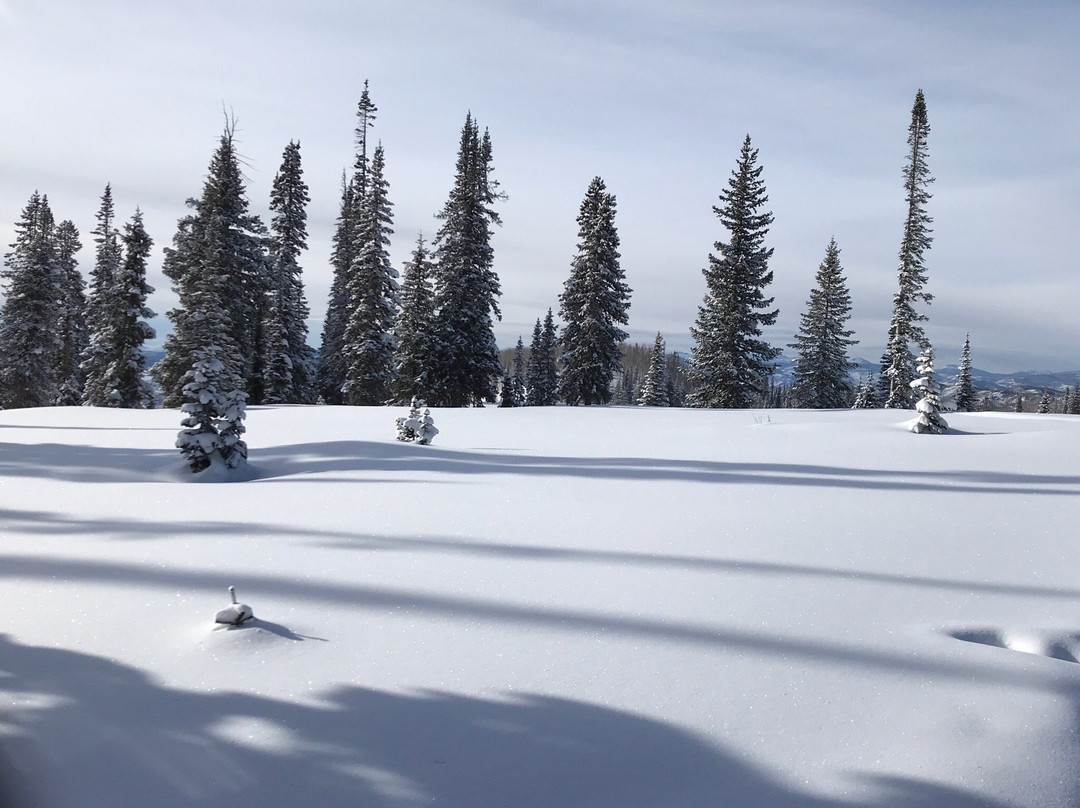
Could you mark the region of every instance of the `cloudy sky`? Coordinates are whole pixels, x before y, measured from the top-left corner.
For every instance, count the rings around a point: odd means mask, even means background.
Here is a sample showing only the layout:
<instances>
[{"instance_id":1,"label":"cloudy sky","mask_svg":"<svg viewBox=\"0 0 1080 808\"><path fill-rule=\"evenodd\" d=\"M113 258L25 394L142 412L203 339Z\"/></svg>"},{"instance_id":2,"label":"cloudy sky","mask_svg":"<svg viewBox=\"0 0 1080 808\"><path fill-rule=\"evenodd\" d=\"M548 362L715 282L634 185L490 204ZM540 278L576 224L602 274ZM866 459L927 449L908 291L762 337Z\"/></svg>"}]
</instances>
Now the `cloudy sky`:
<instances>
[{"instance_id":1,"label":"cloudy sky","mask_svg":"<svg viewBox=\"0 0 1080 808\"><path fill-rule=\"evenodd\" d=\"M853 298L857 356L879 359L887 330L904 208L901 174L913 95L922 87L929 111L935 242L928 256L930 333L941 365L956 363L965 332L970 332L975 366L990 370L1077 370L1078 222L1080 211L1080 6L1070 1L724 2L720 0L311 0L186 0L0 0L0 242L11 243L14 223L33 190L48 194L57 219L73 219L88 245L102 189L110 181L121 221L141 206L155 246L152 307L162 313L174 303L159 263L188 197L198 195L228 109L236 117L252 209L265 215L270 186L288 140L299 139L312 198L305 275L317 343L330 279L328 257L343 168L352 160L355 106L366 78L379 112L374 134L384 145L395 216L394 260L405 261L419 231L432 235L451 183L459 132L468 110L491 132L496 177L507 194L495 243L504 317L495 334L508 347L557 301L575 249L577 211L590 179L599 174L617 198L624 271L632 290L631 340L648 343L661 330L672 348L684 350L705 289L701 272L714 241L726 237L712 210L748 133L757 149L775 220L769 238L779 321L766 335L778 346L791 341L829 238L836 237ZM81 267L88 272L93 252L84 248Z\"/></svg>"}]
</instances>

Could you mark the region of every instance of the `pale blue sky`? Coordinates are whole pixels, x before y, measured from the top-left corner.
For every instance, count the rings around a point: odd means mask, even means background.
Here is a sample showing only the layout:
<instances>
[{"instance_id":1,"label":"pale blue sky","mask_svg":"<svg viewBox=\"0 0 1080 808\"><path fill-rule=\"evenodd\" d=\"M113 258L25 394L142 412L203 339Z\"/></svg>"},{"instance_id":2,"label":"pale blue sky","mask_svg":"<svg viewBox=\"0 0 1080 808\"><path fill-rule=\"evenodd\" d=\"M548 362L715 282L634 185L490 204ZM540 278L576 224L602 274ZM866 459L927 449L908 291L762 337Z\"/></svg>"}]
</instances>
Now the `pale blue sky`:
<instances>
[{"instance_id":1,"label":"pale blue sky","mask_svg":"<svg viewBox=\"0 0 1080 808\"><path fill-rule=\"evenodd\" d=\"M223 105L236 114L253 210L265 214L271 182L287 141L299 138L312 199L305 275L316 343L330 279L328 256L342 168L351 163L355 105L365 78L380 112L374 133L384 144L395 215L394 260L405 260L420 229L431 236L450 185L460 128L468 109L492 132L496 175L507 195L495 244L504 318L495 331L501 345L509 346L556 302L575 250L577 208L592 176L601 175L617 198L624 271L634 292L630 314L632 340L649 343L658 330L683 351L705 289L701 271L716 239L726 237L712 211L748 132L759 151L775 221L770 237L779 321L766 335L778 346L791 341L827 242L836 237L852 291L858 356L879 359L887 328L904 207L901 177L911 105L917 88L924 89L929 112L935 243L928 256L930 333L941 365L956 362L965 332L970 331L975 365L992 370L1079 368L1075 349L1080 290L1074 241L1080 212L1080 55L1080 6L1063 2L614 2L435 0L296 3L268 0L169 3L126 0L0 0L0 240L5 244L31 191L48 193L57 218L73 218L88 245L102 187L110 181L121 219L141 205L155 246L152 307L162 313L174 303L159 264L188 196L197 195L223 123ZM82 269L90 270L92 251L82 251Z\"/></svg>"}]
</instances>

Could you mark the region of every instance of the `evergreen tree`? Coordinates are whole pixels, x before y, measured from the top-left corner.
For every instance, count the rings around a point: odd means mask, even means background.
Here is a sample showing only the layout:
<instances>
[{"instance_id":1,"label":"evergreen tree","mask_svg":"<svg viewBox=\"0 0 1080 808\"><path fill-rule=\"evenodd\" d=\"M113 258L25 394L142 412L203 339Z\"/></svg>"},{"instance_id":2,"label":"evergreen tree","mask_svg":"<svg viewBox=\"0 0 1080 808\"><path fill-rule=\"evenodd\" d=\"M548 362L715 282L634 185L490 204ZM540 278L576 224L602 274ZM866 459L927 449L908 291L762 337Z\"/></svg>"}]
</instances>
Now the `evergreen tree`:
<instances>
[{"instance_id":1,"label":"evergreen tree","mask_svg":"<svg viewBox=\"0 0 1080 808\"><path fill-rule=\"evenodd\" d=\"M244 431L246 393L241 390L243 381L233 357L238 348L233 340L231 324L217 289L213 284L186 289L187 301L201 314L187 319L188 337L195 347L192 364L181 379L184 400L180 408L184 416L176 444L193 472L202 472L217 460L229 467L239 466L247 457L246 445L240 438Z\"/></svg>"},{"instance_id":2,"label":"evergreen tree","mask_svg":"<svg viewBox=\"0 0 1080 808\"><path fill-rule=\"evenodd\" d=\"M145 229L141 211L137 209L130 221L125 224L122 237L124 256L115 278L113 301L107 310L106 320L105 343L111 346L111 360L108 371L104 378L104 405L126 408L149 408L153 406L153 389L145 377L146 364L142 348L145 341L155 337L155 331L146 321L156 315L145 302L154 289L146 282L147 261L153 244Z\"/></svg>"},{"instance_id":3,"label":"evergreen tree","mask_svg":"<svg viewBox=\"0 0 1080 808\"><path fill-rule=\"evenodd\" d=\"M333 241L331 260L333 275L318 356L316 376L319 396L326 404L341 404L343 400L342 388L345 378L345 366L342 350L349 306L348 279L355 251L355 222L352 216L354 186L343 175L340 209Z\"/></svg>"},{"instance_id":4,"label":"evergreen tree","mask_svg":"<svg viewBox=\"0 0 1080 808\"><path fill-rule=\"evenodd\" d=\"M428 396L433 386L434 360L434 347L432 331L434 323L434 298L431 283L434 268L423 235L419 234L410 262L405 264L400 291L400 307L394 327L395 345L393 361L394 369L391 385L393 400L399 404L417 397Z\"/></svg>"},{"instance_id":5,"label":"evergreen tree","mask_svg":"<svg viewBox=\"0 0 1080 808\"><path fill-rule=\"evenodd\" d=\"M15 240L5 258L5 266L1 274L5 295L0 314L0 408L15 408L51 406L57 399L56 360L61 344L57 327L59 307L58 291L61 287L58 270L54 219L46 197L34 191L15 226Z\"/></svg>"},{"instance_id":6,"label":"evergreen tree","mask_svg":"<svg viewBox=\"0 0 1080 808\"><path fill-rule=\"evenodd\" d=\"M367 204L368 177L369 173L368 143L369 129L373 128L377 115L377 108L371 100L366 80L357 108L356 151L351 178L342 177L342 195L339 215L335 232L331 260L333 276L318 361L317 374L319 394L326 403L340 404L345 402L344 390L348 361L344 354L346 329L349 323L352 301L350 289L352 275L360 248L359 237L360 221Z\"/></svg>"},{"instance_id":7,"label":"evergreen tree","mask_svg":"<svg viewBox=\"0 0 1080 808\"><path fill-rule=\"evenodd\" d=\"M1024 413L1024 403L1022 395L1017 394L1014 404L1014 412L1019 413Z\"/></svg>"},{"instance_id":8,"label":"evergreen tree","mask_svg":"<svg viewBox=\"0 0 1080 808\"><path fill-rule=\"evenodd\" d=\"M384 177L384 152L380 144L375 150L366 182L366 191L356 230L357 248L348 286L350 305L342 349L346 366L345 381L342 388L346 403L353 405L379 405L387 403L390 398L393 373L394 340L392 335L398 303L398 273L391 267L388 249L392 218L387 183Z\"/></svg>"},{"instance_id":9,"label":"evergreen tree","mask_svg":"<svg viewBox=\"0 0 1080 808\"><path fill-rule=\"evenodd\" d=\"M307 320L309 309L304 293L298 255L307 248L306 207L309 201L308 187L304 181L299 142L292 141L285 148L281 165L275 178L270 198L271 220L269 295L264 333L264 357L262 363L264 403L313 403L315 399L315 375L314 352L307 343Z\"/></svg>"},{"instance_id":10,"label":"evergreen tree","mask_svg":"<svg viewBox=\"0 0 1080 808\"><path fill-rule=\"evenodd\" d=\"M82 404L84 381L84 374L81 368L81 358L88 344L86 309L85 282L79 272L75 255L82 247L77 229L71 221L65 220L58 225L55 231L58 291L56 328L59 339L54 375L58 386L56 404L64 407Z\"/></svg>"},{"instance_id":11,"label":"evergreen tree","mask_svg":"<svg viewBox=\"0 0 1080 808\"><path fill-rule=\"evenodd\" d=\"M115 213L111 185L107 184L102 196L97 218L97 225L92 232L95 244L95 262L90 274L90 279L86 321L89 332L89 341L82 358L82 369L84 376L83 403L92 406L105 406L106 377L111 359L111 343L103 336L110 328L107 311L110 304L114 299L115 281L122 259L122 250L119 232L115 225Z\"/></svg>"},{"instance_id":12,"label":"evergreen tree","mask_svg":"<svg viewBox=\"0 0 1080 808\"><path fill-rule=\"evenodd\" d=\"M918 433L943 434L948 430L948 424L941 415L940 394L933 375L933 350L928 346L918 358L917 366L919 377L911 382L912 389L921 396L914 406L918 414L911 427L912 431Z\"/></svg>"},{"instance_id":13,"label":"evergreen tree","mask_svg":"<svg viewBox=\"0 0 1080 808\"><path fill-rule=\"evenodd\" d=\"M435 240L435 282L437 373L433 379L433 400L436 405L457 407L476 405L494 397L493 383L502 373L493 331L493 318L501 318L497 300L501 293L498 277L494 271L490 228L501 221L492 205L502 196L491 176L491 144L489 134L480 135L478 125L469 113L462 129L454 185L439 217L442 223Z\"/></svg>"},{"instance_id":14,"label":"evergreen tree","mask_svg":"<svg viewBox=\"0 0 1080 808\"><path fill-rule=\"evenodd\" d=\"M179 406L186 400L185 379L203 347L205 309L198 303L208 295L214 298L230 338L228 350L224 344L216 359L228 365L228 378L239 380L237 389L249 392L252 402L261 401L262 375L258 348L261 344L267 294L268 263L264 248L267 241L265 228L257 217L249 213L234 137L234 124L230 121L221 137L218 148L214 153L200 199L187 201L193 212L179 221L172 248L165 249L164 273L171 281L181 305L167 313L174 329L165 341L165 356L151 370L162 389L165 407Z\"/></svg>"},{"instance_id":15,"label":"evergreen tree","mask_svg":"<svg viewBox=\"0 0 1080 808\"><path fill-rule=\"evenodd\" d=\"M526 365L524 355L524 344L521 336L519 336L514 352L512 381L515 391L515 397L518 406L524 404L526 393Z\"/></svg>"},{"instance_id":16,"label":"evergreen tree","mask_svg":"<svg viewBox=\"0 0 1080 808\"><path fill-rule=\"evenodd\" d=\"M91 335L91 345L83 359L87 383L94 384L108 361L108 352L99 358L95 352L93 337L106 327L104 323L105 311L113 296L116 276L122 259L122 251L120 235L115 223L115 213L111 185L107 184L102 197L97 217L97 225L92 232L95 244L95 262L90 274L90 280L86 322ZM86 401L93 405L100 405L98 401Z\"/></svg>"},{"instance_id":17,"label":"evergreen tree","mask_svg":"<svg viewBox=\"0 0 1080 808\"><path fill-rule=\"evenodd\" d=\"M971 375L972 366L970 352L970 335L966 335L964 345L959 363L955 397L955 407L957 411L966 412L974 411L976 404Z\"/></svg>"},{"instance_id":18,"label":"evergreen tree","mask_svg":"<svg viewBox=\"0 0 1080 808\"><path fill-rule=\"evenodd\" d=\"M620 344L629 336L618 325L627 325L630 291L619 263L619 238L614 219L616 207L615 196L607 192L603 179L595 177L588 188L577 218L579 228L577 254L572 263L571 273L560 296L560 317L565 323L561 337L561 365L560 396L568 404L608 404L612 398L611 382L621 359Z\"/></svg>"},{"instance_id":19,"label":"evergreen tree","mask_svg":"<svg viewBox=\"0 0 1080 808\"><path fill-rule=\"evenodd\" d=\"M155 336L155 331L145 320L156 315L146 304L146 299L153 290L146 281L146 266L153 242L145 231L141 211L137 210L126 226L121 239L122 249L120 262L114 266L101 260L100 241L96 294L97 302L92 308L95 325L89 346L84 353L83 368L86 374L83 401L86 405L128 408L148 408L153 406L153 389L144 377L145 363L142 347L145 341Z\"/></svg>"},{"instance_id":20,"label":"evergreen tree","mask_svg":"<svg viewBox=\"0 0 1080 808\"><path fill-rule=\"evenodd\" d=\"M695 388L688 398L692 406L735 408L751 406L766 390L767 380L774 368L772 362L781 352L761 339L762 327L774 324L778 315L778 309L769 310L774 298L766 298L763 291L772 282L773 274L767 267L773 249L763 247L773 216L762 208L768 201L757 160L758 153L747 136L727 188L720 196L721 204L713 210L730 234L730 241L713 244L720 257L710 254L709 265L704 271L707 287L704 303L691 333L695 340L688 374Z\"/></svg>"},{"instance_id":21,"label":"evergreen tree","mask_svg":"<svg viewBox=\"0 0 1080 808\"><path fill-rule=\"evenodd\" d=\"M1036 410L1037 414L1049 414L1051 410L1052 397L1049 390L1045 390L1040 400Z\"/></svg>"},{"instance_id":22,"label":"evergreen tree","mask_svg":"<svg viewBox=\"0 0 1080 808\"><path fill-rule=\"evenodd\" d=\"M505 366L500 387L500 393L499 408L511 408L519 406L514 383L509 369Z\"/></svg>"},{"instance_id":23,"label":"evergreen tree","mask_svg":"<svg viewBox=\"0 0 1080 808\"><path fill-rule=\"evenodd\" d=\"M1070 405L1068 409L1068 414L1073 414L1075 415L1080 414L1080 387L1074 387Z\"/></svg>"},{"instance_id":24,"label":"evergreen tree","mask_svg":"<svg viewBox=\"0 0 1080 808\"><path fill-rule=\"evenodd\" d=\"M928 188L933 181L927 163L927 137L929 129L925 102L921 88L917 93L912 111L908 137L908 160L903 172L907 211L899 256L898 289L893 301L893 310L886 350L882 358L880 382L886 407L903 408L911 406L914 391L910 383L915 377L915 360L910 347L912 343L925 349L929 344L921 323L927 320L927 316L915 310L918 303L931 303L933 297L924 290L927 279L924 256L932 242L931 218L926 211L926 205L931 197Z\"/></svg>"},{"instance_id":25,"label":"evergreen tree","mask_svg":"<svg viewBox=\"0 0 1080 808\"><path fill-rule=\"evenodd\" d=\"M791 345L797 352L791 393L797 406L814 409L847 407L851 401L854 389L849 374L855 366L848 358L847 348L858 341L850 338L854 332L844 327L850 316L851 299L839 260L839 249L834 238L828 244L825 256L817 271L816 286L811 292L806 311L801 315L799 331Z\"/></svg>"},{"instance_id":26,"label":"evergreen tree","mask_svg":"<svg viewBox=\"0 0 1080 808\"><path fill-rule=\"evenodd\" d=\"M859 384L853 406L853 409L868 409L876 407L876 399L874 386L872 376Z\"/></svg>"},{"instance_id":27,"label":"evergreen tree","mask_svg":"<svg viewBox=\"0 0 1080 808\"><path fill-rule=\"evenodd\" d=\"M526 386L528 391L526 402L527 406L552 406L558 402L558 375L556 353L558 342L557 330L554 324L552 311L550 308L542 323L538 318L534 329L527 369Z\"/></svg>"},{"instance_id":28,"label":"evergreen tree","mask_svg":"<svg viewBox=\"0 0 1080 808\"><path fill-rule=\"evenodd\" d=\"M639 376L638 371L634 368L624 368L618 377L613 395L613 403L623 405L634 405L637 401L637 395L639 387Z\"/></svg>"},{"instance_id":29,"label":"evergreen tree","mask_svg":"<svg viewBox=\"0 0 1080 808\"><path fill-rule=\"evenodd\" d=\"M652 360L647 373L642 383L637 400L638 405L667 407L670 403L666 381L665 343L662 334L658 332L655 340Z\"/></svg>"}]
</instances>

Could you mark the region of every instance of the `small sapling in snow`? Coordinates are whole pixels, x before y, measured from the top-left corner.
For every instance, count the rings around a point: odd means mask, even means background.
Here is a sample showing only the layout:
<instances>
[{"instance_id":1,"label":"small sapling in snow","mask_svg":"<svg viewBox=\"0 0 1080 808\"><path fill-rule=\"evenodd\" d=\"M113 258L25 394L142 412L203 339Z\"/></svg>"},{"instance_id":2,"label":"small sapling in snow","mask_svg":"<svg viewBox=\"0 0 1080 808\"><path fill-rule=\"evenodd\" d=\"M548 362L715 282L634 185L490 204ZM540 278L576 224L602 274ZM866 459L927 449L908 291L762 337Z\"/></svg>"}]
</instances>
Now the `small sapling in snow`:
<instances>
[{"instance_id":1,"label":"small sapling in snow","mask_svg":"<svg viewBox=\"0 0 1080 808\"><path fill-rule=\"evenodd\" d=\"M397 430L396 439L405 442L416 442L427 446L439 431L434 425L430 410L425 407L425 402L414 397L411 402L409 415L405 417L400 417L396 419ZM422 415L420 409L424 407Z\"/></svg>"}]
</instances>

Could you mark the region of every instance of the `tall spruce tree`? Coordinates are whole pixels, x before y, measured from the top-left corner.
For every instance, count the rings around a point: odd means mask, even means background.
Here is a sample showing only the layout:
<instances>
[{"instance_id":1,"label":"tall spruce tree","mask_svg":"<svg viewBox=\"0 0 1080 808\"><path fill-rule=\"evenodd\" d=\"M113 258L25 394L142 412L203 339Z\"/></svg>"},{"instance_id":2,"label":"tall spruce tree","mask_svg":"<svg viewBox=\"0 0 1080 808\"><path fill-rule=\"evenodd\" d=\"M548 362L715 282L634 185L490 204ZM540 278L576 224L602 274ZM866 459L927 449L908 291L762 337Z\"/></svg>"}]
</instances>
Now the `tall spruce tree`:
<instances>
[{"instance_id":1,"label":"tall spruce tree","mask_svg":"<svg viewBox=\"0 0 1080 808\"><path fill-rule=\"evenodd\" d=\"M393 401L399 404L405 404L415 397L427 400L432 389L435 357L432 331L434 324L434 295L431 283L434 268L424 237L419 234L410 262L405 263L400 292L400 308L395 324L394 374L391 383Z\"/></svg>"},{"instance_id":2,"label":"tall spruce tree","mask_svg":"<svg viewBox=\"0 0 1080 808\"><path fill-rule=\"evenodd\" d=\"M933 296L925 291L927 280L924 255L932 243L932 219L925 210L931 195L928 190L933 181L928 165L927 137L930 130L924 96L920 88L916 95L908 131L908 156L903 172L907 211L899 255L898 288L893 300L893 310L886 349L882 359L880 381L886 408L908 408L914 403L914 392L910 384L916 377L916 358L911 349L912 343L924 350L930 346L921 323L929 319L915 307L920 303L930 304Z\"/></svg>"},{"instance_id":3,"label":"tall spruce tree","mask_svg":"<svg viewBox=\"0 0 1080 808\"><path fill-rule=\"evenodd\" d=\"M695 340L688 375L694 389L687 402L696 407L737 408L750 406L767 391L769 377L774 369L772 362L781 353L762 339L762 327L775 324L779 309L771 309L773 298L766 298L764 291L774 277L767 264L774 250L763 245L773 216L763 209L768 200L757 161L758 153L747 134L737 165L720 197L721 205L712 208L730 235L729 241L713 244L720 256L710 254L708 267L703 271L708 289L691 333Z\"/></svg>"},{"instance_id":4,"label":"tall spruce tree","mask_svg":"<svg viewBox=\"0 0 1080 808\"><path fill-rule=\"evenodd\" d=\"M515 347L513 358L513 367L512 380L515 390L515 397L518 407L524 404L526 392L526 363L524 355L524 346L522 337L520 335Z\"/></svg>"},{"instance_id":5,"label":"tall spruce tree","mask_svg":"<svg viewBox=\"0 0 1080 808\"><path fill-rule=\"evenodd\" d=\"M346 369L342 390L347 404L354 405L382 405L390 401L394 351L393 328L398 305L398 272L391 267L388 248L392 222L391 203L388 197L388 184L384 177L384 152L381 144L375 149L366 181L366 190L356 229L357 247L348 285L350 304L342 348Z\"/></svg>"},{"instance_id":6,"label":"tall spruce tree","mask_svg":"<svg viewBox=\"0 0 1080 808\"><path fill-rule=\"evenodd\" d=\"M666 347L662 334L658 332L655 339L652 357L648 370L643 380L637 401L640 406L670 406L666 376Z\"/></svg>"},{"instance_id":7,"label":"tall spruce tree","mask_svg":"<svg viewBox=\"0 0 1080 808\"><path fill-rule=\"evenodd\" d=\"M85 377L81 367L81 361L88 344L85 286L75 255L82 248L79 231L69 219L58 224L55 233L58 292L56 327L59 343L55 361L55 377L57 385L57 395L55 403L62 406L74 406L82 403Z\"/></svg>"},{"instance_id":8,"label":"tall spruce tree","mask_svg":"<svg viewBox=\"0 0 1080 808\"><path fill-rule=\"evenodd\" d=\"M4 301L0 311L0 408L14 408L51 406L57 399L56 359L62 343L57 328L59 313L59 274L55 234L56 226L47 197L34 191L15 226L15 240L5 258L5 265L0 277L3 281Z\"/></svg>"},{"instance_id":9,"label":"tall spruce tree","mask_svg":"<svg viewBox=\"0 0 1080 808\"><path fill-rule=\"evenodd\" d=\"M181 406L187 399L185 377L194 365L207 333L201 322L206 316L203 304L207 295L214 297L231 340L216 357L230 367L226 378L239 380L239 389L250 394L251 401L261 401L262 375L260 350L268 287L267 235L265 227L257 217L250 214L236 148L234 122L227 123L211 162L201 198L187 200L194 213L180 219L172 247L165 250L164 270L181 305L167 313L174 329L164 342L165 355L151 370L162 389L165 407Z\"/></svg>"},{"instance_id":10,"label":"tall spruce tree","mask_svg":"<svg viewBox=\"0 0 1080 808\"><path fill-rule=\"evenodd\" d=\"M797 351L791 393L797 406L814 409L847 407L851 404L854 391L849 372L855 367L848 357L848 347L858 342L850 337L855 332L845 328L851 309L851 299L839 260L840 250L833 238L827 247L825 256L817 271L815 287L811 291L806 311L800 316L800 328L791 347Z\"/></svg>"},{"instance_id":11,"label":"tall spruce tree","mask_svg":"<svg viewBox=\"0 0 1080 808\"><path fill-rule=\"evenodd\" d=\"M153 243L145 229L141 211L137 209L127 224L122 235L123 258L114 276L113 293L104 309L100 329L95 336L95 355L107 356L104 372L94 377L93 390L88 378L85 401L96 405L124 408L149 408L153 406L154 390L144 376L146 365L142 348L146 340L155 338L155 331L146 321L156 315L145 302L154 289L146 282L147 262Z\"/></svg>"},{"instance_id":12,"label":"tall spruce tree","mask_svg":"<svg viewBox=\"0 0 1080 808\"><path fill-rule=\"evenodd\" d=\"M331 259L333 275L317 365L317 385L319 394L327 404L340 404L345 402L344 388L349 360L345 356L345 334L350 318L352 299L350 288L352 275L360 248L359 237L360 221L365 210L370 168L368 149L369 130L373 128L377 117L377 109L370 96L367 80L357 106L355 136L356 148L352 174L349 178L343 174L340 210L333 239Z\"/></svg>"},{"instance_id":13,"label":"tall spruce tree","mask_svg":"<svg viewBox=\"0 0 1080 808\"><path fill-rule=\"evenodd\" d=\"M271 194L269 300L264 331L263 388L263 403L313 403L315 399L315 375L314 352L307 343L307 320L309 309L304 293L298 256L307 248L306 209L309 200L308 187L304 181L299 142L292 141L285 147L281 165L275 178Z\"/></svg>"},{"instance_id":14,"label":"tall spruce tree","mask_svg":"<svg viewBox=\"0 0 1080 808\"><path fill-rule=\"evenodd\" d=\"M345 367L342 349L349 305L348 279L355 252L355 222L353 218L353 199L355 192L353 184L343 173L340 209L333 238L331 261L333 273L318 355L316 374L317 391L322 401L328 404L339 404L343 402L342 388L345 377Z\"/></svg>"},{"instance_id":15,"label":"tall spruce tree","mask_svg":"<svg viewBox=\"0 0 1080 808\"><path fill-rule=\"evenodd\" d=\"M89 332L89 342L82 358L82 368L85 378L83 396L83 403L92 406L107 406L105 394L108 387L106 379L113 356L111 341L103 335L111 331L108 310L115 297L115 277L119 270L123 255L119 231L115 224L115 211L111 186L107 184L101 198L101 202L96 218L98 223L92 232L95 244L95 261L90 273L90 278L86 320Z\"/></svg>"},{"instance_id":16,"label":"tall spruce tree","mask_svg":"<svg viewBox=\"0 0 1080 808\"><path fill-rule=\"evenodd\" d=\"M95 244L95 257L94 266L90 273L89 293L87 307L87 324L92 337L103 327L100 321L113 295L115 277L122 259L122 249L120 235L115 223L115 212L111 184L107 184L101 198L101 203L96 217L97 225L92 232ZM91 381L100 370L100 365L95 361L92 345L84 360L87 379Z\"/></svg>"},{"instance_id":17,"label":"tall spruce tree","mask_svg":"<svg viewBox=\"0 0 1080 808\"><path fill-rule=\"evenodd\" d=\"M486 130L481 136L477 122L469 113L462 129L453 188L439 216L441 223L435 241L435 332L438 370L433 382L432 403L452 407L479 405L495 397L495 383L502 371L493 330L493 318L502 319L498 301L501 291L498 277L494 270L494 254L491 244L492 226L502 223L493 205L502 196L491 176L492 154L490 136Z\"/></svg>"},{"instance_id":18,"label":"tall spruce tree","mask_svg":"<svg viewBox=\"0 0 1080 808\"><path fill-rule=\"evenodd\" d=\"M526 406L552 406L558 402L558 388L559 384L556 355L558 343L557 331L551 308L543 320L538 319L534 328L527 367L526 383L527 391Z\"/></svg>"},{"instance_id":19,"label":"tall spruce tree","mask_svg":"<svg viewBox=\"0 0 1080 808\"><path fill-rule=\"evenodd\" d=\"M560 397L568 404L608 404L612 395L612 380L621 362L620 344L629 336L618 326L627 324L630 290L620 265L619 238L615 223L616 201L600 177L595 177L589 185L577 219L579 227L577 254L571 263L571 273L560 296L560 317L565 323L561 336L561 362Z\"/></svg>"},{"instance_id":20,"label":"tall spruce tree","mask_svg":"<svg viewBox=\"0 0 1080 808\"><path fill-rule=\"evenodd\" d=\"M955 407L957 411L970 412L975 410L977 404L971 376L972 366L970 351L970 334L966 335L959 363L955 397Z\"/></svg>"}]
</instances>

